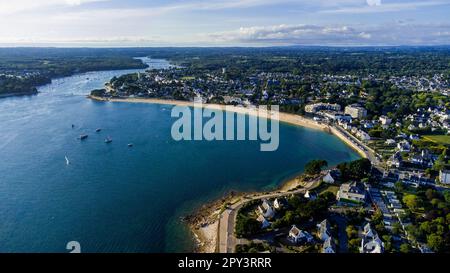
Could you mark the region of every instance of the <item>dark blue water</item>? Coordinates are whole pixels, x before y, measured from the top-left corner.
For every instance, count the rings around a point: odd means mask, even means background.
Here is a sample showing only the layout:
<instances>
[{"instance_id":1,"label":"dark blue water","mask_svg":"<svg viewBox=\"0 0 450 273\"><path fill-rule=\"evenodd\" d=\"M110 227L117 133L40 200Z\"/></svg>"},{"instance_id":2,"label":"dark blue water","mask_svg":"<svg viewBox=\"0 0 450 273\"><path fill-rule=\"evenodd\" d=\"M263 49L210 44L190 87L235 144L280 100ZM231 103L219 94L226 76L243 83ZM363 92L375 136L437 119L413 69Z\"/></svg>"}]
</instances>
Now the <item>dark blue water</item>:
<instances>
[{"instance_id":1,"label":"dark blue water","mask_svg":"<svg viewBox=\"0 0 450 273\"><path fill-rule=\"evenodd\" d=\"M128 73L132 71L112 71L88 73L56 80L50 85L40 88L41 93L37 96L0 99L0 252L66 252L66 244L70 241L79 241L83 252L170 252L191 251L193 244L192 236L179 221L179 216L194 209L203 202L222 195L231 190L258 190L274 188L287 178L301 171L305 163L312 159L327 159L331 165L358 158L357 154L333 136L322 132L281 124L280 146L277 152L261 153L257 142L174 142L169 134L174 120L170 116L170 106L139 104L93 102L83 96L91 90L100 87L113 76ZM151 67L162 68L168 65L163 61L152 61ZM83 133L89 134L89 138L82 143L76 138ZM105 136L111 136L114 142L109 145L104 143ZM95 128L103 128L103 132L95 133ZM65 155L72 163L66 166ZM127 143L135 143L131 149L127 147Z\"/></svg>"}]
</instances>

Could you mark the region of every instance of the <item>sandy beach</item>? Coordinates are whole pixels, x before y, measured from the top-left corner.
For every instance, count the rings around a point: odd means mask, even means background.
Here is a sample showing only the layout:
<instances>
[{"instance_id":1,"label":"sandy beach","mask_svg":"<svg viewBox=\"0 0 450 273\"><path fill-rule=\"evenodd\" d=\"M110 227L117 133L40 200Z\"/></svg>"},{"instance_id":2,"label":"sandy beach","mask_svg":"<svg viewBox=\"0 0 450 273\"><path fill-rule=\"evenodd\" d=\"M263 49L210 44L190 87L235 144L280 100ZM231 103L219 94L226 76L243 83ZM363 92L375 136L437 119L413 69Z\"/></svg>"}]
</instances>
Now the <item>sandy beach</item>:
<instances>
[{"instance_id":1,"label":"sandy beach","mask_svg":"<svg viewBox=\"0 0 450 273\"><path fill-rule=\"evenodd\" d=\"M232 193L226 197L204 205L193 215L186 217L187 222L191 228L197 241L197 252L204 253L212 253L217 251L217 246L219 227L219 219L222 208L227 204L234 202L243 196L252 193ZM298 115L279 112L279 121L312 129L324 131L336 136L356 151L363 157L368 157L367 153L351 141L338 130L332 127ZM199 105L188 101L166 100L158 99L126 98L122 99L118 98L106 98L91 96L87 96L96 101L115 102L141 103L171 105L178 106L198 107ZM242 114L257 115L265 117L273 117L272 111L255 111L249 112L248 108L233 106L228 106L216 104L201 104L201 107L216 110L231 111ZM300 173L298 176L287 180L277 189L272 192L286 192L302 186L299 177Z\"/></svg>"},{"instance_id":2,"label":"sandy beach","mask_svg":"<svg viewBox=\"0 0 450 273\"><path fill-rule=\"evenodd\" d=\"M368 152L367 152L350 140L341 132L332 126L298 115L287 113L279 112L278 120L281 122L287 123L307 128L324 131L334 135L340 139L350 147L360 154L363 158L369 158ZM140 103L157 104L180 106L197 107L200 105L189 101L170 100L150 98L105 98L93 96L90 95L89 98L97 101L114 102ZM273 118L273 113L270 111L258 110L260 111L249 111L249 108L228 105L210 104L201 104L201 107L215 110L230 111L242 114L256 115L271 118Z\"/></svg>"},{"instance_id":3,"label":"sandy beach","mask_svg":"<svg viewBox=\"0 0 450 273\"><path fill-rule=\"evenodd\" d=\"M189 101L167 100L160 99L146 98L105 98L93 96L87 96L90 98L97 101L114 102L142 103L171 105L178 106L198 107L199 104L195 104ZM322 124L315 121L298 115L279 112L279 121L313 129L324 130L328 130L328 125ZM251 111L247 108L235 106L228 105L212 104L201 104L202 107L215 110L230 111L242 114L246 114L262 116L272 117L273 113L270 111L265 111L261 110L257 111Z\"/></svg>"}]
</instances>

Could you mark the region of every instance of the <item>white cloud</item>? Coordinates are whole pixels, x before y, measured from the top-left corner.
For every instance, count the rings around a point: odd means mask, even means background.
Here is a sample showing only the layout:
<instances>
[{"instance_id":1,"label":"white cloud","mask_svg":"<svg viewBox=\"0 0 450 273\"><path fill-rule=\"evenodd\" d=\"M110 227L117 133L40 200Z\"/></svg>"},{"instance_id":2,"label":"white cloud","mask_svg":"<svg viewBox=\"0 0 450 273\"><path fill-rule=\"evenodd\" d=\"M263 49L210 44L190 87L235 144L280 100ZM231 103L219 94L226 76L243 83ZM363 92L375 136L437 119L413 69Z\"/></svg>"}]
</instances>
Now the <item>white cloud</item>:
<instances>
[{"instance_id":1,"label":"white cloud","mask_svg":"<svg viewBox=\"0 0 450 273\"><path fill-rule=\"evenodd\" d=\"M99 2L110 1L108 0L0 0L0 14L14 14L19 12L30 11L54 7L80 6L80 5L93 2Z\"/></svg>"},{"instance_id":2,"label":"white cloud","mask_svg":"<svg viewBox=\"0 0 450 273\"><path fill-rule=\"evenodd\" d=\"M335 9L326 9L319 11L322 13L333 13L342 14L347 13L352 14L371 13L392 12L412 10L416 10L422 8L438 6L446 5L450 5L450 1L418 1L398 2L382 3L381 0L367 0L367 5L345 5L339 8Z\"/></svg>"},{"instance_id":3,"label":"white cloud","mask_svg":"<svg viewBox=\"0 0 450 273\"><path fill-rule=\"evenodd\" d=\"M339 26L327 25L284 25L266 26L242 27L238 30L232 31L209 34L205 34L204 41L212 41L219 44L243 44L282 45L386 45L418 45L423 44L427 45L450 44L450 36L446 35L450 26L445 24L418 24L412 25L404 24L393 24L366 26L358 25L343 25Z\"/></svg>"},{"instance_id":4,"label":"white cloud","mask_svg":"<svg viewBox=\"0 0 450 273\"><path fill-rule=\"evenodd\" d=\"M380 6L381 4L381 0L367 0L367 4L370 6Z\"/></svg>"}]
</instances>

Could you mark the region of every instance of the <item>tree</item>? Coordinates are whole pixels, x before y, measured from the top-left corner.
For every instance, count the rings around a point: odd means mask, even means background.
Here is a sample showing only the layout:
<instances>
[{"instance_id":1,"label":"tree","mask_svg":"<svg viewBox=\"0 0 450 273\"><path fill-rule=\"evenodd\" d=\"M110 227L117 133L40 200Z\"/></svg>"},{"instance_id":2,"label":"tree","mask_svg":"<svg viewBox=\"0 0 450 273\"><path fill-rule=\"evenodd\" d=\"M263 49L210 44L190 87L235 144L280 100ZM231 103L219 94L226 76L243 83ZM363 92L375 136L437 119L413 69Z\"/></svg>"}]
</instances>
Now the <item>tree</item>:
<instances>
[{"instance_id":1,"label":"tree","mask_svg":"<svg viewBox=\"0 0 450 273\"><path fill-rule=\"evenodd\" d=\"M410 253L412 249L410 245L405 243L403 244L401 244L400 247L400 252L405 253Z\"/></svg>"},{"instance_id":2,"label":"tree","mask_svg":"<svg viewBox=\"0 0 450 273\"><path fill-rule=\"evenodd\" d=\"M354 238L356 239L352 239L348 241L348 245L349 251L355 253L359 253L359 248L361 244L361 238Z\"/></svg>"},{"instance_id":3,"label":"tree","mask_svg":"<svg viewBox=\"0 0 450 273\"><path fill-rule=\"evenodd\" d=\"M427 237L427 245L433 250L437 252L441 251L444 246L444 241L442 237L436 234L432 234L428 236Z\"/></svg>"},{"instance_id":4,"label":"tree","mask_svg":"<svg viewBox=\"0 0 450 273\"><path fill-rule=\"evenodd\" d=\"M305 165L305 173L309 175L316 175L320 173L324 167L328 166L328 162L324 160L312 160Z\"/></svg>"},{"instance_id":5,"label":"tree","mask_svg":"<svg viewBox=\"0 0 450 273\"><path fill-rule=\"evenodd\" d=\"M395 188L397 192L403 192L404 190L404 186L402 181L397 181L395 184Z\"/></svg>"},{"instance_id":6,"label":"tree","mask_svg":"<svg viewBox=\"0 0 450 273\"><path fill-rule=\"evenodd\" d=\"M238 237L242 237L246 236L253 235L260 230L261 226L261 225L256 219L239 214L237 218L235 230L235 232Z\"/></svg>"},{"instance_id":7,"label":"tree","mask_svg":"<svg viewBox=\"0 0 450 273\"><path fill-rule=\"evenodd\" d=\"M391 252L392 250L392 236L388 235L383 235L382 238L384 242L385 250L387 252Z\"/></svg>"},{"instance_id":8,"label":"tree","mask_svg":"<svg viewBox=\"0 0 450 273\"><path fill-rule=\"evenodd\" d=\"M445 201L448 203L450 203L450 191L445 191L444 194Z\"/></svg>"},{"instance_id":9,"label":"tree","mask_svg":"<svg viewBox=\"0 0 450 273\"><path fill-rule=\"evenodd\" d=\"M402 229L402 227L400 223L399 222L395 222L392 227L392 233L395 235L399 235Z\"/></svg>"},{"instance_id":10,"label":"tree","mask_svg":"<svg viewBox=\"0 0 450 273\"><path fill-rule=\"evenodd\" d=\"M417 209L419 207L420 203L420 199L417 195L411 194L406 194L403 198L403 202L413 211Z\"/></svg>"},{"instance_id":11,"label":"tree","mask_svg":"<svg viewBox=\"0 0 450 273\"><path fill-rule=\"evenodd\" d=\"M337 167L340 171L342 175L342 179L345 180L351 179L356 180L360 180L364 178L367 178L370 172L371 168L371 164L370 160L364 158L359 160L353 161L349 163L342 163L337 166Z\"/></svg>"},{"instance_id":12,"label":"tree","mask_svg":"<svg viewBox=\"0 0 450 273\"><path fill-rule=\"evenodd\" d=\"M353 225L349 225L348 227L347 225L346 231L348 239L356 238L358 234L358 230Z\"/></svg>"},{"instance_id":13,"label":"tree","mask_svg":"<svg viewBox=\"0 0 450 273\"><path fill-rule=\"evenodd\" d=\"M437 196L437 194L435 190L431 189L427 189L425 193L425 195L429 201L430 200L435 199Z\"/></svg>"},{"instance_id":14,"label":"tree","mask_svg":"<svg viewBox=\"0 0 450 273\"><path fill-rule=\"evenodd\" d=\"M369 159L365 158L359 160L357 160L350 163L349 166L350 172L354 179L361 179L367 177L371 169L371 163Z\"/></svg>"}]
</instances>

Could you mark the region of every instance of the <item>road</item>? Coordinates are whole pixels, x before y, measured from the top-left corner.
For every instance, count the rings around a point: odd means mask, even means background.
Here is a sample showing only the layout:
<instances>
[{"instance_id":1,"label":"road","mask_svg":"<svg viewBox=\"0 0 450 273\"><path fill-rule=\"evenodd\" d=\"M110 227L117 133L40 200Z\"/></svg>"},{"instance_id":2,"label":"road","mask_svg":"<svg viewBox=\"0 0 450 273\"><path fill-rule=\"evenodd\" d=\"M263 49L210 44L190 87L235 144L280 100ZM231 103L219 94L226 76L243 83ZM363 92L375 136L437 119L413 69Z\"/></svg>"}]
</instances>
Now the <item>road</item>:
<instances>
[{"instance_id":1,"label":"road","mask_svg":"<svg viewBox=\"0 0 450 273\"><path fill-rule=\"evenodd\" d=\"M304 193L308 190L316 188L320 184L322 177L309 183L306 187L290 192L279 192L267 194L257 194L249 196L238 202L229 206L220 216L219 223L218 249L219 253L234 253L236 244L245 243L248 240L236 238L234 234L236 219L238 211L247 203L253 200L271 199L274 198L285 197L294 194ZM339 126L331 126L329 127L339 132L344 137L358 147L372 163L374 167L383 172L384 170L379 166L380 161L377 155L368 147L351 134L350 134ZM344 248L346 248L345 244Z\"/></svg>"},{"instance_id":2,"label":"road","mask_svg":"<svg viewBox=\"0 0 450 273\"><path fill-rule=\"evenodd\" d=\"M219 228L218 249L219 253L233 253L237 244L245 243L248 241L245 239L240 239L235 237L234 233L236 220L238 211L247 203L253 200L271 199L289 196L293 194L305 193L308 190L314 189L319 185L321 181L321 177L309 183L306 187L293 191L278 192L274 193L266 194L257 194L249 196L230 206L222 213L219 219Z\"/></svg>"}]
</instances>

